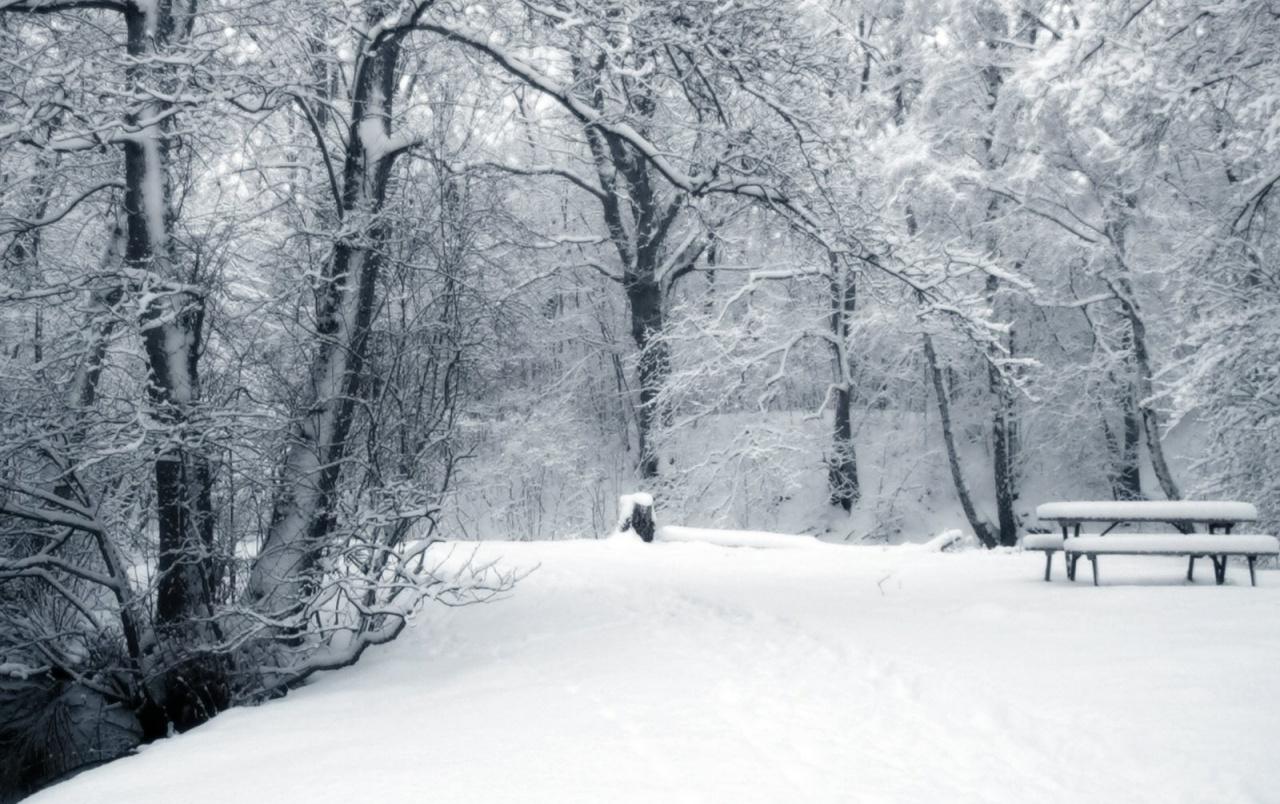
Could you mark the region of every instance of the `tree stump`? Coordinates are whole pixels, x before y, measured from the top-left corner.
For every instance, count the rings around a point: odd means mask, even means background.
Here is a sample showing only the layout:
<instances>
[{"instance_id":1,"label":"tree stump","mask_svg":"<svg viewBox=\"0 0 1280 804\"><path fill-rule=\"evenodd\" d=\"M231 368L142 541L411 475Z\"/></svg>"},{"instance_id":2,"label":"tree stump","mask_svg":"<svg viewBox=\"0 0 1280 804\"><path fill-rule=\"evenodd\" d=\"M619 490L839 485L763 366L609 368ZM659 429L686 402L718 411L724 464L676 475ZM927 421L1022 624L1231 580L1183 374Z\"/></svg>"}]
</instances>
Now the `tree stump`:
<instances>
[{"instance_id":1,"label":"tree stump","mask_svg":"<svg viewBox=\"0 0 1280 804\"><path fill-rule=\"evenodd\" d=\"M642 541L648 543L653 541L656 531L656 524L654 516L652 496L646 493L633 493L620 497L619 504L619 523L617 529L619 533L633 532L640 537Z\"/></svg>"}]
</instances>

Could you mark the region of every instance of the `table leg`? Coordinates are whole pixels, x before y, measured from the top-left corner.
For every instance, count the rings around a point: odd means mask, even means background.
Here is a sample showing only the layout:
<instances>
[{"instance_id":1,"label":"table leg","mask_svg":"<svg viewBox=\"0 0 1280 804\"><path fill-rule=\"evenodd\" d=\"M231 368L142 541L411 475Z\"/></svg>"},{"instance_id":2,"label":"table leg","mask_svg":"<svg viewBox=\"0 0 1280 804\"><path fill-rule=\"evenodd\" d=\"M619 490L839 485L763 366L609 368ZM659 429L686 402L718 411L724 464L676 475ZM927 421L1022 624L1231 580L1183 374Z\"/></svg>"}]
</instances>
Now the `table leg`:
<instances>
[{"instance_id":1,"label":"table leg","mask_svg":"<svg viewBox=\"0 0 1280 804\"><path fill-rule=\"evenodd\" d=\"M1196 558L1197 557L1193 555L1189 557L1189 561L1187 573L1187 582L1193 582L1194 578L1194 569Z\"/></svg>"}]
</instances>

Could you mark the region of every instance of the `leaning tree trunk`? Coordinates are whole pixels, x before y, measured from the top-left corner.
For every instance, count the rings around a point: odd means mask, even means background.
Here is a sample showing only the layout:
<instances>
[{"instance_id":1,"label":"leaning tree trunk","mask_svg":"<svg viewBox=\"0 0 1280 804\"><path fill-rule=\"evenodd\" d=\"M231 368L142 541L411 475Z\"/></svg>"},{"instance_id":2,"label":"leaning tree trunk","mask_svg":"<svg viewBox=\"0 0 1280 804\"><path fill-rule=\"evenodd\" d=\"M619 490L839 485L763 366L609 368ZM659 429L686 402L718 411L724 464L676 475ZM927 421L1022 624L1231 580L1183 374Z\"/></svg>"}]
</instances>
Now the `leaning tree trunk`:
<instances>
[{"instance_id":1,"label":"leaning tree trunk","mask_svg":"<svg viewBox=\"0 0 1280 804\"><path fill-rule=\"evenodd\" d=\"M998 540L987 522L979 516L974 505L967 483L964 478L955 442L950 410L950 402L943 374L938 362L931 338L926 332L922 337L927 369L930 375L940 416L944 441L950 470L957 495L967 519L976 536L985 547L992 548L998 546Z\"/></svg>"},{"instance_id":2,"label":"leaning tree trunk","mask_svg":"<svg viewBox=\"0 0 1280 804\"><path fill-rule=\"evenodd\" d=\"M1105 279L1119 302L1129 327L1127 338L1134 365L1134 383L1138 409L1153 470L1164 494L1168 500L1179 500L1182 495L1165 457L1160 431L1158 413L1154 407L1153 375L1144 320L1124 262L1128 213L1124 212L1119 218L1107 221L1106 232L1116 252L1116 267L1120 273L1113 278ZM1132 198L1125 198L1125 210L1132 209L1137 202Z\"/></svg>"},{"instance_id":3,"label":"leaning tree trunk","mask_svg":"<svg viewBox=\"0 0 1280 804\"><path fill-rule=\"evenodd\" d=\"M834 412L832 453L828 461L828 492L831 505L850 511L858 501L860 494L855 447L853 437L852 406L853 393L852 360L848 350L850 320L856 309L857 292L855 275L842 265L837 256L833 253L829 255L831 302L830 320L834 390Z\"/></svg>"},{"instance_id":4,"label":"leaning tree trunk","mask_svg":"<svg viewBox=\"0 0 1280 804\"><path fill-rule=\"evenodd\" d=\"M260 611L285 622L297 616L313 586L316 563L335 530L338 483L346 456L347 440L362 390L360 381L375 304L376 285L390 231L381 216L395 151L387 150L401 34L376 40L361 54L352 91L352 111L344 160L342 195L343 232L325 269L317 306L317 347L310 371L310 381L302 411L291 426L289 448L281 471L270 528L250 575L246 600Z\"/></svg>"},{"instance_id":5,"label":"leaning tree trunk","mask_svg":"<svg viewBox=\"0 0 1280 804\"><path fill-rule=\"evenodd\" d=\"M1153 470L1164 494L1171 500L1181 499L1181 492L1173 476L1164 453L1157 410L1153 406L1153 375L1147 345L1145 326L1135 301L1131 297L1124 304L1131 330L1133 354L1136 370L1136 384L1137 402ZM1121 280L1122 285L1128 286L1127 281ZM1126 288L1130 294L1132 288Z\"/></svg>"}]
</instances>

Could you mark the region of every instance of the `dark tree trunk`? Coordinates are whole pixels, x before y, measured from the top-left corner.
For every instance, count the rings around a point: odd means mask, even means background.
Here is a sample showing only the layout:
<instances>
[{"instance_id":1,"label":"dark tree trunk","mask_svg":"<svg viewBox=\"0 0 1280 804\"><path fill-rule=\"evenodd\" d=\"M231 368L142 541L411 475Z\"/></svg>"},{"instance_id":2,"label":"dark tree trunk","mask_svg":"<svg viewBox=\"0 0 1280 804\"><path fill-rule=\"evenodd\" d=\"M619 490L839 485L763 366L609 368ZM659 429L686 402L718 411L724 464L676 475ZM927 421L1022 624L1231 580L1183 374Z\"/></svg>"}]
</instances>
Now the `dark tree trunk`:
<instances>
[{"instance_id":1,"label":"dark tree trunk","mask_svg":"<svg viewBox=\"0 0 1280 804\"><path fill-rule=\"evenodd\" d=\"M992 436L993 475L999 537L999 543L1004 546L1017 545L1018 536L1014 505L1017 496L1013 441L1014 395L1008 383L996 365L988 360L987 370L989 390L993 399L991 432ZM988 298L994 309L998 300L999 283L995 277L989 275L986 287ZM1012 337L1006 345L1012 357Z\"/></svg>"},{"instance_id":2,"label":"dark tree trunk","mask_svg":"<svg viewBox=\"0 0 1280 804\"><path fill-rule=\"evenodd\" d=\"M1133 337L1133 353L1137 370L1137 385L1136 392L1139 398L1137 404L1153 470L1164 494L1168 500L1181 500L1181 493L1165 457L1160 429L1158 414L1152 403L1153 389L1151 368L1144 323L1135 301L1131 299L1125 306Z\"/></svg>"},{"instance_id":3,"label":"dark tree trunk","mask_svg":"<svg viewBox=\"0 0 1280 804\"><path fill-rule=\"evenodd\" d=\"M152 97L127 116L126 123L136 126L143 120L162 120L143 127L125 142L125 262L141 277L135 289L152 298L142 314L148 373L148 395L154 417L168 429L155 458L154 480L158 541L158 582L155 615L160 676L151 687L167 721L182 729L206 719L227 705L228 691L217 663L200 657L211 637L213 525L209 460L202 450L197 414L201 405L199 363L204 314L204 298L188 289L189 277L179 268L173 246L173 217L170 198L169 151L175 125L169 104L148 92L171 92L176 85L172 57L189 32L177 29L171 0L159 0L151 14L131 3L124 8L130 61L126 82L139 98ZM149 717L153 728L159 718Z\"/></svg>"},{"instance_id":4,"label":"dark tree trunk","mask_svg":"<svg viewBox=\"0 0 1280 804\"><path fill-rule=\"evenodd\" d=\"M664 323L667 279L658 274L665 261L673 262L672 276L683 274L698 256L700 249L688 254L668 254L669 236L680 215L683 199L680 193L661 199L648 160L630 144L598 127L587 126L584 132L600 186L599 195L605 225L622 267L622 282L628 304L633 340L640 352L638 370L640 404L636 414L639 449L639 473L646 481L659 475L659 461L654 442L654 433L665 417L658 404L659 396L670 370L669 348L660 338ZM584 91L581 100L604 112L600 70L579 57L573 64L574 76ZM630 102L640 120L649 120L657 109L650 86L624 78Z\"/></svg>"},{"instance_id":5,"label":"dark tree trunk","mask_svg":"<svg viewBox=\"0 0 1280 804\"><path fill-rule=\"evenodd\" d=\"M1018 536L1014 505L1017 497L1015 452L1014 411L1015 397L1008 383L995 364L988 362L988 383L993 402L991 431L993 462L993 474L999 544L1007 546L1016 545ZM1006 46L1002 42L1006 22L1001 15L991 14L989 8L974 12L990 33L986 44L992 60L982 69L982 79L987 92L987 111L991 117L990 130L995 130L995 114L1004 79L1002 53ZM986 281L987 299L993 310L1001 311L1000 280L994 275L988 275ZM994 140L989 133L981 138L984 162L990 171L997 167L998 157L994 150ZM989 228L998 216L1002 198L993 193L988 202L983 221ZM993 231L989 235L989 249L992 256L999 259L1001 251L999 237ZM1014 341L1012 331L1005 343L1009 356L1013 357Z\"/></svg>"},{"instance_id":6,"label":"dark tree trunk","mask_svg":"<svg viewBox=\"0 0 1280 804\"><path fill-rule=\"evenodd\" d=\"M842 265L836 254L829 254L831 303L830 324L832 335L832 353L834 393L834 413L832 451L828 461L828 487L830 504L850 511L859 500L860 492L855 446L853 436L853 368L848 346L850 320L856 309L857 295L856 276Z\"/></svg>"},{"instance_id":7,"label":"dark tree trunk","mask_svg":"<svg viewBox=\"0 0 1280 804\"><path fill-rule=\"evenodd\" d=\"M633 276L625 280L626 292L631 312L631 330L633 339L640 351L638 369L640 389L640 403L637 413L641 477L647 480L658 476L658 459L652 438L656 423L660 423L660 412L658 408L658 397L669 372L669 353L667 345L659 337L663 324L663 295L658 281L647 281L640 276Z\"/></svg>"},{"instance_id":8,"label":"dark tree trunk","mask_svg":"<svg viewBox=\"0 0 1280 804\"><path fill-rule=\"evenodd\" d=\"M995 400L992 422L992 437L995 495L999 535L999 543L1004 546L1016 546L1018 536L1014 505L1016 494L1010 429L1012 401L1012 395L997 367L988 365L989 379Z\"/></svg>"},{"instance_id":9,"label":"dark tree trunk","mask_svg":"<svg viewBox=\"0 0 1280 804\"><path fill-rule=\"evenodd\" d=\"M939 366L931 338L927 333L922 336L926 367L931 378L940 417L949 466L956 492L967 520L980 542L987 548L995 548L999 542L988 523L979 516L974 505L967 483L964 478L955 442L950 412L950 402L942 370Z\"/></svg>"},{"instance_id":10,"label":"dark tree trunk","mask_svg":"<svg viewBox=\"0 0 1280 804\"><path fill-rule=\"evenodd\" d=\"M1140 461L1140 443L1142 426L1138 412L1132 385L1127 384L1119 399L1122 415L1122 434L1116 474L1116 499L1125 500L1138 500L1143 498L1141 486Z\"/></svg>"}]
</instances>

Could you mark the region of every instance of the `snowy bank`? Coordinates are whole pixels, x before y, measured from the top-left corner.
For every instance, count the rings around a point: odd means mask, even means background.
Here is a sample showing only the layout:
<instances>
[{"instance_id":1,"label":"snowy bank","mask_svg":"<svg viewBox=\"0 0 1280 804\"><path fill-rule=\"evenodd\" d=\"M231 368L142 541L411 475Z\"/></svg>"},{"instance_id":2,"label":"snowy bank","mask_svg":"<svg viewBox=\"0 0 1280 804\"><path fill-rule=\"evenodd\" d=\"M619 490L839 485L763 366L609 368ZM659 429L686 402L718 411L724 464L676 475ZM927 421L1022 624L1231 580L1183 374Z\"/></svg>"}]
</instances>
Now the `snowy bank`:
<instances>
[{"instance_id":1,"label":"snowy bank","mask_svg":"<svg viewBox=\"0 0 1280 804\"><path fill-rule=\"evenodd\" d=\"M811 549L748 549L665 539L651 544L623 541L482 544L480 558L500 556L511 568L539 566L507 600L485 606L428 610L405 636L352 669L326 675L283 700L223 714L207 725L36 795L34 804L197 804L232 801L313 804L332 802L515 801L1237 802L1279 800L1280 691L1274 681L1280 662L1280 572L1263 571L1254 590L1235 571L1225 587L1183 584L1184 560L1116 557L1108 566L1109 587L1041 581L1040 554L813 545ZM739 539L773 547L776 534Z\"/></svg>"}]
</instances>

